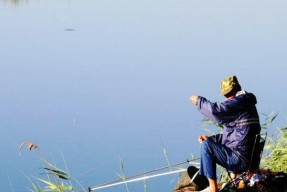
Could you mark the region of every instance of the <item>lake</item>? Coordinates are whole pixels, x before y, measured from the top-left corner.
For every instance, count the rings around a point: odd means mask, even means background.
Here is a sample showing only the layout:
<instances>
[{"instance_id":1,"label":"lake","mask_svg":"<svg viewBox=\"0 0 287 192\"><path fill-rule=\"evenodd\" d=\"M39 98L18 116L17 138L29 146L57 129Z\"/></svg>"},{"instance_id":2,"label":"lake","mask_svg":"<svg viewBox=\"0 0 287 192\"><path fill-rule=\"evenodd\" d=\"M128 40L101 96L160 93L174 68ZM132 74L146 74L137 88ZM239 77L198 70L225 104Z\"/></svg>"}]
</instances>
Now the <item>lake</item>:
<instances>
[{"instance_id":1,"label":"lake","mask_svg":"<svg viewBox=\"0 0 287 192\"><path fill-rule=\"evenodd\" d=\"M281 125L286 123L287 109L286 94L287 48L287 2L282 0L245 0L241 1L181 0L108 0L104 1L90 0L77 1L71 0L0 0L0 122L0 149L1 153L0 164L1 191L22 192L33 188L26 176L40 177L43 172L39 151L30 151L23 148L19 157L18 150L21 143L30 141L38 145L45 157L63 170L67 166L70 174L84 187L92 186L116 179L121 172L119 160L123 161L126 177L138 173L167 165L166 150L169 163L181 162L199 154L200 146L197 141L197 134L206 133L202 128L202 117L190 102L189 97L193 94L199 94L213 101L224 101L220 94L220 81L226 76L233 74L237 76L243 88L257 95L258 109L262 120L273 111L280 113L276 124ZM147 191L172 191L178 179L177 174L153 179L147 181ZM130 191L144 191L144 182L129 184ZM100 190L103 191L126 191L125 185Z\"/></svg>"}]
</instances>

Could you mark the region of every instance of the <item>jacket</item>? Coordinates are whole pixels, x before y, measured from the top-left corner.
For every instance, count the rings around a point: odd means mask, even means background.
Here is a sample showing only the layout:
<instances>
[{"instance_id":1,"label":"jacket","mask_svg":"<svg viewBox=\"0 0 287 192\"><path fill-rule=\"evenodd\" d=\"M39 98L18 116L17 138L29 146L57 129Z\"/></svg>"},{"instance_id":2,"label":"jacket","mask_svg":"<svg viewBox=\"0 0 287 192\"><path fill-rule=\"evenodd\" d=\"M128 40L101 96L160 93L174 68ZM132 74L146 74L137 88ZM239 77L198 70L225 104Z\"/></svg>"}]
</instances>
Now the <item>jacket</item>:
<instances>
[{"instance_id":1,"label":"jacket","mask_svg":"<svg viewBox=\"0 0 287 192\"><path fill-rule=\"evenodd\" d=\"M205 98L200 96L197 98L199 111L207 118L216 123L218 123L223 126L223 131L221 139L221 143L236 153L244 160L247 162L250 160L253 147L256 135L260 133L261 130L258 113L256 107L257 101L255 95L244 91L240 91L235 97L225 101L221 103L217 102L210 102Z\"/></svg>"}]
</instances>

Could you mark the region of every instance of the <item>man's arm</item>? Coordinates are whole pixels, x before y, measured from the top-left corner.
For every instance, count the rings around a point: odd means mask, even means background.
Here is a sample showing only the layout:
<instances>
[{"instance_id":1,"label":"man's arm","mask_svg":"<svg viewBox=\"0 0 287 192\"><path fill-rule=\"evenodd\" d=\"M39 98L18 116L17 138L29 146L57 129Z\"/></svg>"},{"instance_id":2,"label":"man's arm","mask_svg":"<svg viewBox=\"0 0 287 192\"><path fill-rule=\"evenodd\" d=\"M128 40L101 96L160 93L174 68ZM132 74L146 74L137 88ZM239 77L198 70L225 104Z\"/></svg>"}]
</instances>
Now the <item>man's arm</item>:
<instances>
[{"instance_id":1,"label":"man's arm","mask_svg":"<svg viewBox=\"0 0 287 192\"><path fill-rule=\"evenodd\" d=\"M214 103L209 101L205 98L201 96L194 95L190 97L191 102L195 105L198 106L199 111L206 117L212 121L216 123L223 124L227 122L229 122L234 119L234 115L236 115L236 107L233 107L230 101L222 103L214 102Z\"/></svg>"}]
</instances>

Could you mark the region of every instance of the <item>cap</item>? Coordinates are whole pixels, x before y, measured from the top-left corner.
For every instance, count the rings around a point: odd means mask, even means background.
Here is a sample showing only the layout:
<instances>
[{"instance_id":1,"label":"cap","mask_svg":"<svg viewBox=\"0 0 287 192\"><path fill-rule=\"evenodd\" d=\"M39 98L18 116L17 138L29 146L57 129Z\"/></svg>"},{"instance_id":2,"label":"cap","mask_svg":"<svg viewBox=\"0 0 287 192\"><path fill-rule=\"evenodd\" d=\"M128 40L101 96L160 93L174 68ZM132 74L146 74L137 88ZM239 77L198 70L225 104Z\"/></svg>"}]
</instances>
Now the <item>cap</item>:
<instances>
[{"instance_id":1,"label":"cap","mask_svg":"<svg viewBox=\"0 0 287 192\"><path fill-rule=\"evenodd\" d=\"M223 81L222 79L221 86L221 95L223 96L229 93L235 88L240 88L241 90L241 87L238 81L236 76L232 75L234 76L230 76L226 77Z\"/></svg>"}]
</instances>

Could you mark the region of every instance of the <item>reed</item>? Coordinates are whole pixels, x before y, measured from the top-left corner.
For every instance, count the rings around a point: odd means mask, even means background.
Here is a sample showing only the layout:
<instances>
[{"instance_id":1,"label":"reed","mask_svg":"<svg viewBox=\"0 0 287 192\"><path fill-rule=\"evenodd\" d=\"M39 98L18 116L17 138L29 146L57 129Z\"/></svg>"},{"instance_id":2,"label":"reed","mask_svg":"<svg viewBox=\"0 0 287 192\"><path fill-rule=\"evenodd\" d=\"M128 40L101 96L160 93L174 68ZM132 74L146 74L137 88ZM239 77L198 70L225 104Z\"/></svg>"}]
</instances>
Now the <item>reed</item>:
<instances>
[{"instance_id":1,"label":"reed","mask_svg":"<svg viewBox=\"0 0 287 192\"><path fill-rule=\"evenodd\" d=\"M19 155L21 155L21 151L23 147L27 147L26 148L31 151L34 150L38 150L39 153L44 166L39 169L43 170L45 172L42 177L38 177L30 176L27 177L31 184L33 189L29 190L32 192L64 192L66 191L75 192L72 183L71 179L67 171L65 171L59 168L50 162L43 153L42 153L37 145L29 141L24 141L19 147Z\"/></svg>"},{"instance_id":2,"label":"reed","mask_svg":"<svg viewBox=\"0 0 287 192\"><path fill-rule=\"evenodd\" d=\"M264 155L262 159L261 160L261 167L267 169L269 169L273 171L283 172L287 173L287 124L284 125L279 127L278 126L276 131L272 136L268 137L267 142L264 149Z\"/></svg>"},{"instance_id":3,"label":"reed","mask_svg":"<svg viewBox=\"0 0 287 192\"><path fill-rule=\"evenodd\" d=\"M32 177L34 176L27 177L30 182L32 186L31 192L44 192L48 191L53 192L75 192L72 180L67 168L65 161L65 170L59 168L49 161L46 157L41 151L37 145L29 141L24 141L19 147L19 155L21 155L21 150L25 147L31 151L36 149L39 153L44 166L40 169L46 173L39 177ZM260 167L274 171L280 171L287 172L287 122L285 125L277 127L270 137L268 135L261 162ZM261 123L262 130L270 131L274 124L274 122L278 115L278 113L272 113L267 115L264 114L265 117L262 124ZM213 123L207 119L203 119L204 128L210 135L221 132L222 126ZM124 164L120 156L119 158L119 162L121 173L116 175L120 176L120 180L124 181L128 178L126 176ZM224 181L228 179L227 173L225 169L218 167L220 174L220 181ZM167 162L169 169L171 169L168 155L167 154L167 150L162 143L164 156ZM144 192L148 191L147 190L147 183L144 179ZM128 186L126 183L126 191L129 192L130 191ZM84 192L85 190L81 185Z\"/></svg>"},{"instance_id":4,"label":"reed","mask_svg":"<svg viewBox=\"0 0 287 192\"><path fill-rule=\"evenodd\" d=\"M119 162L121 173L122 174L117 174L120 179L124 181L126 181L126 175L123 162L120 156L119 158ZM126 191L129 192L128 184L126 183L125 182Z\"/></svg>"}]
</instances>

